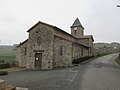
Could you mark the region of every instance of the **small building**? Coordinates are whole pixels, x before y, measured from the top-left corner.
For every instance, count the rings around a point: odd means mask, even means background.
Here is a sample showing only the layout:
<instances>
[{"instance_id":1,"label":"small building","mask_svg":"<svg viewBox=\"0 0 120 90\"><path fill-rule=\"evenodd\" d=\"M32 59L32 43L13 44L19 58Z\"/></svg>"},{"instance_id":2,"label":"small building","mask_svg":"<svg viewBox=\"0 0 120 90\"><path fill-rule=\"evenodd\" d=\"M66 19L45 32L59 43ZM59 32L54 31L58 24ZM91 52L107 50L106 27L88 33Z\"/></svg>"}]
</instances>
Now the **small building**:
<instances>
[{"instance_id":1,"label":"small building","mask_svg":"<svg viewBox=\"0 0 120 90\"><path fill-rule=\"evenodd\" d=\"M62 67L67 67L71 66L74 59L77 59L83 57L89 56L93 56L93 43L94 39L93 39L92 35L84 35L84 28L81 24L78 18L77 18L71 27L71 34L68 33L61 29L57 27L40 21L28 30L29 35L28 39L21 43L19 45L17 48L16 57L16 61L18 61L20 67L33 68L50 69Z\"/></svg>"}]
</instances>

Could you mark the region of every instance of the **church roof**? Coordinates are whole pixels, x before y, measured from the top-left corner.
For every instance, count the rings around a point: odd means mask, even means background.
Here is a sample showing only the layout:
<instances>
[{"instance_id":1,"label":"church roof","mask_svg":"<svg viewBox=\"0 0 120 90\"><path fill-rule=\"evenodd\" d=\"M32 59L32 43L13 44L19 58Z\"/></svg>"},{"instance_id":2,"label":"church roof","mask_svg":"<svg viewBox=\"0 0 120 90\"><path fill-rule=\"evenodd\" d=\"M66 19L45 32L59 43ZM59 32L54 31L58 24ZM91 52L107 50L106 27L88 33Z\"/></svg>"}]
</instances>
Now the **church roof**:
<instances>
[{"instance_id":1,"label":"church roof","mask_svg":"<svg viewBox=\"0 0 120 90\"><path fill-rule=\"evenodd\" d=\"M94 39L92 35L79 35L81 36L77 36L75 37L79 39L88 38L92 38L92 41L94 41Z\"/></svg>"},{"instance_id":2,"label":"church roof","mask_svg":"<svg viewBox=\"0 0 120 90\"><path fill-rule=\"evenodd\" d=\"M41 23L42 24L49 26L50 27L54 28L55 30L58 30L74 38L75 40L69 40L69 41L72 41L72 42L79 43L81 45L86 47L90 47L84 44L77 42L76 39L78 38L53 25L51 25L40 21L34 25L34 26L30 28L27 32L29 32L34 29L33 28L35 28L39 24ZM60 35L55 35L60 37ZM66 39L64 38L64 39ZM68 40L68 39L67 40Z\"/></svg>"},{"instance_id":3,"label":"church roof","mask_svg":"<svg viewBox=\"0 0 120 90\"><path fill-rule=\"evenodd\" d=\"M28 42L28 39L24 40L26 41L20 42L20 44L16 47L19 47L25 43Z\"/></svg>"},{"instance_id":4,"label":"church roof","mask_svg":"<svg viewBox=\"0 0 120 90\"><path fill-rule=\"evenodd\" d=\"M78 18L77 18L73 24L70 28L77 27L82 27L84 30L84 28L80 22Z\"/></svg>"}]
</instances>

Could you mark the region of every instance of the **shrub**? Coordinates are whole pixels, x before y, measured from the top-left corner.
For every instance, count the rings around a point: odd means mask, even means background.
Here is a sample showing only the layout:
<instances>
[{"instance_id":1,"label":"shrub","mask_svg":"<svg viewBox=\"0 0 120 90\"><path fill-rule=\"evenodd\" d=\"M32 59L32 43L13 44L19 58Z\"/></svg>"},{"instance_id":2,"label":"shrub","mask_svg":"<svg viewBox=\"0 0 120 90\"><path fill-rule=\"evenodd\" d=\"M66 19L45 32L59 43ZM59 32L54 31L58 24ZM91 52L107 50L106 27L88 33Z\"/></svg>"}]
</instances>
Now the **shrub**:
<instances>
[{"instance_id":1,"label":"shrub","mask_svg":"<svg viewBox=\"0 0 120 90\"><path fill-rule=\"evenodd\" d=\"M120 66L120 53L118 57L116 60L116 61Z\"/></svg>"},{"instance_id":2,"label":"shrub","mask_svg":"<svg viewBox=\"0 0 120 90\"><path fill-rule=\"evenodd\" d=\"M0 69L7 68L10 66L9 63L0 63Z\"/></svg>"},{"instance_id":3,"label":"shrub","mask_svg":"<svg viewBox=\"0 0 120 90\"><path fill-rule=\"evenodd\" d=\"M4 75L8 75L8 71L0 71L0 76Z\"/></svg>"},{"instance_id":4,"label":"shrub","mask_svg":"<svg viewBox=\"0 0 120 90\"><path fill-rule=\"evenodd\" d=\"M73 60L72 64L79 64L79 63L89 59L93 57L94 56L85 56L87 57L83 57L76 59Z\"/></svg>"}]
</instances>

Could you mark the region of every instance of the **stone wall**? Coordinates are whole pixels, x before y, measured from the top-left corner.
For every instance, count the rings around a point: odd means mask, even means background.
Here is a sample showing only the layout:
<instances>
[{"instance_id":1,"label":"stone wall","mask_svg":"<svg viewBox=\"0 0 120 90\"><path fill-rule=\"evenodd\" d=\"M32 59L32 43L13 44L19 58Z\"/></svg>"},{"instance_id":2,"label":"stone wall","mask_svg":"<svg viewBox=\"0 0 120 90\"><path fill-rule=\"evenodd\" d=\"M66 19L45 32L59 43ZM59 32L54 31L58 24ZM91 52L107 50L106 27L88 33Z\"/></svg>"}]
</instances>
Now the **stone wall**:
<instances>
[{"instance_id":1,"label":"stone wall","mask_svg":"<svg viewBox=\"0 0 120 90\"><path fill-rule=\"evenodd\" d=\"M82 57L90 56L89 53L89 48L85 48L84 46L83 51L83 56Z\"/></svg>"},{"instance_id":2,"label":"stone wall","mask_svg":"<svg viewBox=\"0 0 120 90\"><path fill-rule=\"evenodd\" d=\"M15 63L16 63L18 64L15 64L19 66L20 58L20 47L16 47L15 56Z\"/></svg>"},{"instance_id":3,"label":"stone wall","mask_svg":"<svg viewBox=\"0 0 120 90\"><path fill-rule=\"evenodd\" d=\"M90 45L89 53L90 51L89 55L91 56L95 56L94 48L92 38L89 38L89 47Z\"/></svg>"},{"instance_id":4,"label":"stone wall","mask_svg":"<svg viewBox=\"0 0 120 90\"><path fill-rule=\"evenodd\" d=\"M74 36L78 35L76 36L80 35L84 35L84 29L81 27L77 27L76 33L74 28L71 28L71 34Z\"/></svg>"},{"instance_id":5,"label":"stone wall","mask_svg":"<svg viewBox=\"0 0 120 90\"><path fill-rule=\"evenodd\" d=\"M78 43L73 43L73 60L76 59L80 58L82 56L81 53L81 45L77 44Z\"/></svg>"},{"instance_id":6,"label":"stone wall","mask_svg":"<svg viewBox=\"0 0 120 90\"><path fill-rule=\"evenodd\" d=\"M83 57L88 56L88 47L85 47L79 44L75 43L73 43L73 59L77 59Z\"/></svg>"},{"instance_id":7,"label":"stone wall","mask_svg":"<svg viewBox=\"0 0 120 90\"><path fill-rule=\"evenodd\" d=\"M79 38L78 41L79 42L89 46L89 38Z\"/></svg>"},{"instance_id":8,"label":"stone wall","mask_svg":"<svg viewBox=\"0 0 120 90\"><path fill-rule=\"evenodd\" d=\"M77 39L73 36L69 34L64 31L62 31L58 29L54 29L54 34L56 34L63 37L64 39L75 42L76 40Z\"/></svg>"},{"instance_id":9,"label":"stone wall","mask_svg":"<svg viewBox=\"0 0 120 90\"><path fill-rule=\"evenodd\" d=\"M28 58L27 54L28 48L27 50L28 44L26 41L25 43L24 43L18 47L17 48L16 54L17 52L16 57L16 61L19 61L19 66L22 67L26 67L27 61L27 56ZM24 53L26 52L26 54ZM25 50L26 48L26 51Z\"/></svg>"},{"instance_id":10,"label":"stone wall","mask_svg":"<svg viewBox=\"0 0 120 90\"><path fill-rule=\"evenodd\" d=\"M0 78L0 90L4 90L5 89L7 84L6 84L5 80L1 80Z\"/></svg>"},{"instance_id":11,"label":"stone wall","mask_svg":"<svg viewBox=\"0 0 120 90\"><path fill-rule=\"evenodd\" d=\"M67 67L71 65L72 63L72 42L66 40L56 36L54 36L54 45L53 49L54 47L53 61L53 66L54 68L59 67Z\"/></svg>"},{"instance_id":12,"label":"stone wall","mask_svg":"<svg viewBox=\"0 0 120 90\"><path fill-rule=\"evenodd\" d=\"M33 51L37 50L41 50L44 51L39 53L42 53L42 67L40 68L45 69L50 69L52 68L53 52L53 28L52 28L48 26L43 24L40 24L38 25L29 32L29 36L28 47L28 56L29 56L28 60L29 60L27 64L27 68L35 68L35 52Z\"/></svg>"},{"instance_id":13,"label":"stone wall","mask_svg":"<svg viewBox=\"0 0 120 90\"><path fill-rule=\"evenodd\" d=\"M83 57L88 56L88 47L83 46L77 43L75 43L65 39L58 36L54 36L54 48L53 46L54 50L53 53L54 51L53 58L53 66L54 68L59 67L67 67L72 65L72 61L75 59L77 59ZM61 49L60 51L61 46L63 49L62 56L61 53ZM84 54L81 54L82 53Z\"/></svg>"},{"instance_id":14,"label":"stone wall","mask_svg":"<svg viewBox=\"0 0 120 90\"><path fill-rule=\"evenodd\" d=\"M81 38L83 39L79 39L78 42L82 43L89 46L89 53L88 51L89 55L89 56L93 56L94 54L94 50L92 38Z\"/></svg>"}]
</instances>

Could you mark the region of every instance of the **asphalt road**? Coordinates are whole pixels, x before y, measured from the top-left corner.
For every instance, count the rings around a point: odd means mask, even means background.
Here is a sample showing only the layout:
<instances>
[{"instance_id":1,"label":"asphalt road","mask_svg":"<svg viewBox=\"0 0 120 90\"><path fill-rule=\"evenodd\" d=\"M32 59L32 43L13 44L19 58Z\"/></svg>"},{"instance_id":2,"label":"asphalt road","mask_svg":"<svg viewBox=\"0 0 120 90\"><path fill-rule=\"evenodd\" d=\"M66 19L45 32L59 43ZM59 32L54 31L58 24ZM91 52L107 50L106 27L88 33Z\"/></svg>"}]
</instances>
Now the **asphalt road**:
<instances>
[{"instance_id":1,"label":"asphalt road","mask_svg":"<svg viewBox=\"0 0 120 90\"><path fill-rule=\"evenodd\" d=\"M93 59L86 61L82 63L78 66L73 67L69 68L56 70L46 71L41 71L37 70L31 71L33 70L27 70L15 72L9 73L9 75L5 76L0 76L0 79L3 79L7 81L7 83L21 87L29 88L29 90L120 90L120 66L114 61L118 56L118 54L113 54Z\"/></svg>"}]
</instances>

